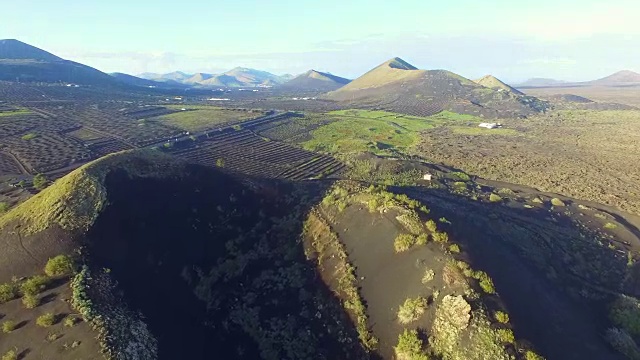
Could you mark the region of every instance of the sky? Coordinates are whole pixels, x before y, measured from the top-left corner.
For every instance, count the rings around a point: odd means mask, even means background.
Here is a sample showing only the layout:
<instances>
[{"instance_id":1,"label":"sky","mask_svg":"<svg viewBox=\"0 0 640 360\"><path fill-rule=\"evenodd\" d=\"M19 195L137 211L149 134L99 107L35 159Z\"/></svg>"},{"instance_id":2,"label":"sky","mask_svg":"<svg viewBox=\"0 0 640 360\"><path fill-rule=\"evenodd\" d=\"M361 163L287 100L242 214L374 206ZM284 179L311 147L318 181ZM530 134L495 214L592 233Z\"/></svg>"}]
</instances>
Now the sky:
<instances>
[{"instance_id":1,"label":"sky","mask_svg":"<svg viewBox=\"0 0 640 360\"><path fill-rule=\"evenodd\" d=\"M76 0L0 0L0 38L14 38L46 50L64 58L80 62L106 72L138 74L145 72L163 73L175 71L217 73L239 66L255 68L278 74L299 74L312 68L350 78L354 78L392 57L398 56L421 69L448 69L471 79L491 74L511 83L538 77L577 81L599 78L624 69L640 72L640 0L547 0L525 1L501 0L394 1L362 0L252 0L214 1L120 0L98 1Z\"/></svg>"}]
</instances>

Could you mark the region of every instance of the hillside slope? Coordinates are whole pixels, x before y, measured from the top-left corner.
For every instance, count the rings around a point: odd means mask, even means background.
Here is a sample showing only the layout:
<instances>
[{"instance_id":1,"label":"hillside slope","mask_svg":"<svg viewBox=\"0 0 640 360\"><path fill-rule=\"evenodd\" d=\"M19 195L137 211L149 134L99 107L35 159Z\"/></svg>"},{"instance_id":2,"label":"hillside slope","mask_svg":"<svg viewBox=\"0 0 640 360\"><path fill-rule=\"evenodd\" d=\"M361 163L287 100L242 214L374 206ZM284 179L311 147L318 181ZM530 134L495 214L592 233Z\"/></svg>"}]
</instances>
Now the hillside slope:
<instances>
[{"instance_id":1,"label":"hillside slope","mask_svg":"<svg viewBox=\"0 0 640 360\"><path fill-rule=\"evenodd\" d=\"M282 84L279 88L284 89L302 91L330 91L335 90L349 83L349 79L344 78L327 73L314 70L310 70Z\"/></svg>"},{"instance_id":2,"label":"hillside slope","mask_svg":"<svg viewBox=\"0 0 640 360\"><path fill-rule=\"evenodd\" d=\"M401 59L392 58L341 88L326 94L327 99L337 101L351 107L380 109L420 116L428 116L444 110L487 117L513 117L526 116L546 110L548 105L543 101L511 91L507 92L485 87L454 73L444 70L419 70Z\"/></svg>"},{"instance_id":3,"label":"hillside slope","mask_svg":"<svg viewBox=\"0 0 640 360\"><path fill-rule=\"evenodd\" d=\"M114 78L100 71L85 65L62 59L45 51L16 40L0 40L0 80L27 82L54 82L72 83L84 85L114 85L119 83Z\"/></svg>"},{"instance_id":4,"label":"hillside slope","mask_svg":"<svg viewBox=\"0 0 640 360\"><path fill-rule=\"evenodd\" d=\"M499 91L505 91L510 92L517 95L525 95L521 92L491 75L487 75L475 81L477 83L488 88L493 89Z\"/></svg>"}]
</instances>

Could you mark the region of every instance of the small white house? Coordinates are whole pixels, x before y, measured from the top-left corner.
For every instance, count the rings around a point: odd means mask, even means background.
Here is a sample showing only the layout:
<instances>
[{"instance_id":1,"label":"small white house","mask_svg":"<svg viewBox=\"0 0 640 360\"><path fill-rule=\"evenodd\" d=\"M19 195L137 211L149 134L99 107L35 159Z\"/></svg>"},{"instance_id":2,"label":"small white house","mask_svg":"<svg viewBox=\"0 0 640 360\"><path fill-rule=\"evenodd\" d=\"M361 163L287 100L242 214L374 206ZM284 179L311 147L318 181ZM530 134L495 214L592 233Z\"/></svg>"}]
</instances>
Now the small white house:
<instances>
[{"instance_id":1,"label":"small white house","mask_svg":"<svg viewBox=\"0 0 640 360\"><path fill-rule=\"evenodd\" d=\"M427 181L431 181L433 176L434 175L430 174L427 173L423 175L423 180Z\"/></svg>"},{"instance_id":2,"label":"small white house","mask_svg":"<svg viewBox=\"0 0 640 360\"><path fill-rule=\"evenodd\" d=\"M500 128L502 125L498 123L481 123L480 122L479 127L481 127L489 129L493 129Z\"/></svg>"}]
</instances>

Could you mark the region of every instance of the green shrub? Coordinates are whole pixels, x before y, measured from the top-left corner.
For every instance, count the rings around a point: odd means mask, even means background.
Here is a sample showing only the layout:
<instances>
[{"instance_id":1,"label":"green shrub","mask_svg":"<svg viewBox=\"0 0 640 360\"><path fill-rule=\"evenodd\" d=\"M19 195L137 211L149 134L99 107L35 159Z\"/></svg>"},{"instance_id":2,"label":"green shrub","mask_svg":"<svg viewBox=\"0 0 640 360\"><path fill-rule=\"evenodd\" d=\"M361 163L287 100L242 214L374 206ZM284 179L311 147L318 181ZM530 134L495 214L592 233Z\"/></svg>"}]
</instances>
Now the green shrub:
<instances>
[{"instance_id":1,"label":"green shrub","mask_svg":"<svg viewBox=\"0 0 640 360\"><path fill-rule=\"evenodd\" d=\"M58 276L71 275L74 270L74 266L72 258L66 255L60 255L49 259L45 267L45 273L49 276Z\"/></svg>"},{"instance_id":2,"label":"green shrub","mask_svg":"<svg viewBox=\"0 0 640 360\"><path fill-rule=\"evenodd\" d=\"M394 243L394 248L397 253L409 250L412 246L416 243L417 239L416 237L410 234L400 234L395 238Z\"/></svg>"},{"instance_id":3,"label":"green shrub","mask_svg":"<svg viewBox=\"0 0 640 360\"><path fill-rule=\"evenodd\" d=\"M558 198L552 198L551 201L552 206L561 207L565 206L565 203L561 200Z\"/></svg>"},{"instance_id":4,"label":"green shrub","mask_svg":"<svg viewBox=\"0 0 640 360\"><path fill-rule=\"evenodd\" d=\"M10 301L16 298L18 294L17 295L17 290L15 285L11 283L6 283L4 284L0 284L0 304Z\"/></svg>"},{"instance_id":5,"label":"green shrub","mask_svg":"<svg viewBox=\"0 0 640 360\"><path fill-rule=\"evenodd\" d=\"M509 323L509 316L507 313L500 311L496 311L494 315L494 318L500 323L505 324Z\"/></svg>"},{"instance_id":6,"label":"green shrub","mask_svg":"<svg viewBox=\"0 0 640 360\"><path fill-rule=\"evenodd\" d=\"M7 320L2 323L2 329L3 333L9 333L15 330L17 325L16 322L11 320Z\"/></svg>"},{"instance_id":7,"label":"green shrub","mask_svg":"<svg viewBox=\"0 0 640 360\"><path fill-rule=\"evenodd\" d=\"M218 158L216 161L216 167L223 168L225 167L225 160L222 158Z\"/></svg>"},{"instance_id":8,"label":"green shrub","mask_svg":"<svg viewBox=\"0 0 640 360\"><path fill-rule=\"evenodd\" d=\"M9 207L9 204L6 202L0 202L0 214L5 212L8 211Z\"/></svg>"},{"instance_id":9,"label":"green shrub","mask_svg":"<svg viewBox=\"0 0 640 360\"><path fill-rule=\"evenodd\" d=\"M456 188L461 189L465 189L467 188L467 184L464 182L463 182L457 181L459 182L454 182L453 186Z\"/></svg>"},{"instance_id":10,"label":"green shrub","mask_svg":"<svg viewBox=\"0 0 640 360\"><path fill-rule=\"evenodd\" d=\"M435 242L442 243L446 243L449 241L448 234L444 232L434 232L432 235L432 237Z\"/></svg>"},{"instance_id":11,"label":"green shrub","mask_svg":"<svg viewBox=\"0 0 640 360\"><path fill-rule=\"evenodd\" d=\"M23 140L31 140L37 137L39 135L37 135L33 133L29 133L24 135L21 137Z\"/></svg>"},{"instance_id":12,"label":"green shrub","mask_svg":"<svg viewBox=\"0 0 640 360\"><path fill-rule=\"evenodd\" d=\"M400 334L398 338L398 344L394 348L397 360L429 360L428 356L422 351L423 344L422 340L418 336L417 330L412 330L404 329L403 333Z\"/></svg>"},{"instance_id":13,"label":"green shrub","mask_svg":"<svg viewBox=\"0 0 640 360\"><path fill-rule=\"evenodd\" d=\"M23 295L35 295L40 293L45 290L50 281L48 277L42 275L38 275L30 278L23 282L20 287L20 290Z\"/></svg>"},{"instance_id":14,"label":"green shrub","mask_svg":"<svg viewBox=\"0 0 640 360\"><path fill-rule=\"evenodd\" d=\"M421 280L422 283L425 284L433 280L435 276L435 274L434 270L430 269L426 269L424 274Z\"/></svg>"},{"instance_id":15,"label":"green shrub","mask_svg":"<svg viewBox=\"0 0 640 360\"><path fill-rule=\"evenodd\" d=\"M23 305L28 309L32 309L37 307L40 303L40 299L35 295L31 294L27 294L23 296L22 301Z\"/></svg>"},{"instance_id":16,"label":"green shrub","mask_svg":"<svg viewBox=\"0 0 640 360\"><path fill-rule=\"evenodd\" d=\"M374 213L378 211L378 209L381 205L380 201L376 198L372 198L367 202L368 208L370 213Z\"/></svg>"},{"instance_id":17,"label":"green shrub","mask_svg":"<svg viewBox=\"0 0 640 360\"><path fill-rule=\"evenodd\" d=\"M510 329L498 329L497 328L496 333L500 341L507 344L511 344L515 342L515 338L512 330Z\"/></svg>"},{"instance_id":18,"label":"green shrub","mask_svg":"<svg viewBox=\"0 0 640 360\"><path fill-rule=\"evenodd\" d=\"M502 197L497 194L493 193L491 195L490 193L489 201L492 202L500 202L502 201Z\"/></svg>"},{"instance_id":19,"label":"green shrub","mask_svg":"<svg viewBox=\"0 0 640 360\"><path fill-rule=\"evenodd\" d=\"M41 190L45 188L48 185L49 181L44 174L38 174L34 176L33 181L33 185L36 189Z\"/></svg>"},{"instance_id":20,"label":"green shrub","mask_svg":"<svg viewBox=\"0 0 640 360\"><path fill-rule=\"evenodd\" d=\"M417 320L423 315L427 307L427 300L421 296L416 298L410 298L406 299L404 303L399 308L397 316L400 323L403 324L407 324Z\"/></svg>"},{"instance_id":21,"label":"green shrub","mask_svg":"<svg viewBox=\"0 0 640 360\"><path fill-rule=\"evenodd\" d=\"M626 356L627 358L636 360L640 358L640 349L634 340L625 330L616 328L611 328L606 331L605 338L609 343L615 349Z\"/></svg>"},{"instance_id":22,"label":"green shrub","mask_svg":"<svg viewBox=\"0 0 640 360\"><path fill-rule=\"evenodd\" d=\"M640 336L640 302L638 299L624 295L620 295L611 305L609 315L612 322L617 326L625 330L630 334L634 336Z\"/></svg>"},{"instance_id":23,"label":"green shrub","mask_svg":"<svg viewBox=\"0 0 640 360\"><path fill-rule=\"evenodd\" d=\"M64 322L64 326L67 327L71 327L75 326L79 319L75 317L70 317L72 316L65 318Z\"/></svg>"},{"instance_id":24,"label":"green shrub","mask_svg":"<svg viewBox=\"0 0 640 360\"><path fill-rule=\"evenodd\" d=\"M16 349L12 349L7 352L2 356L2 360L17 360L18 358L18 352Z\"/></svg>"},{"instance_id":25,"label":"green shrub","mask_svg":"<svg viewBox=\"0 0 640 360\"><path fill-rule=\"evenodd\" d=\"M470 181L471 179L469 175L463 172L452 172L451 175L463 181Z\"/></svg>"},{"instance_id":26,"label":"green shrub","mask_svg":"<svg viewBox=\"0 0 640 360\"><path fill-rule=\"evenodd\" d=\"M39 326L44 327L48 327L52 326L55 322L56 320L56 316L52 313L45 313L37 318L35 323Z\"/></svg>"},{"instance_id":27,"label":"green shrub","mask_svg":"<svg viewBox=\"0 0 640 360\"><path fill-rule=\"evenodd\" d=\"M531 350L527 350L525 353L525 360L545 360L544 357L543 357L532 351Z\"/></svg>"},{"instance_id":28,"label":"green shrub","mask_svg":"<svg viewBox=\"0 0 640 360\"><path fill-rule=\"evenodd\" d=\"M437 231L437 225L435 221L433 220L428 220L425 224L426 228L431 232L433 233Z\"/></svg>"},{"instance_id":29,"label":"green shrub","mask_svg":"<svg viewBox=\"0 0 640 360\"><path fill-rule=\"evenodd\" d=\"M492 279L485 272L481 271L476 271L473 277L479 281L479 284L483 291L488 294L495 294L495 288Z\"/></svg>"},{"instance_id":30,"label":"green shrub","mask_svg":"<svg viewBox=\"0 0 640 360\"><path fill-rule=\"evenodd\" d=\"M439 220L439 222L447 224L453 224L447 219L445 218L447 217L441 217Z\"/></svg>"},{"instance_id":31,"label":"green shrub","mask_svg":"<svg viewBox=\"0 0 640 360\"><path fill-rule=\"evenodd\" d=\"M449 251L452 253L458 253L460 252L460 248L458 244L451 244L449 247Z\"/></svg>"},{"instance_id":32,"label":"green shrub","mask_svg":"<svg viewBox=\"0 0 640 360\"><path fill-rule=\"evenodd\" d=\"M428 235L423 233L416 237L416 245L421 246L426 245L428 241Z\"/></svg>"},{"instance_id":33,"label":"green shrub","mask_svg":"<svg viewBox=\"0 0 640 360\"><path fill-rule=\"evenodd\" d=\"M604 226L604 228L609 229L613 229L617 228L617 225L613 223L609 222L607 222Z\"/></svg>"}]
</instances>

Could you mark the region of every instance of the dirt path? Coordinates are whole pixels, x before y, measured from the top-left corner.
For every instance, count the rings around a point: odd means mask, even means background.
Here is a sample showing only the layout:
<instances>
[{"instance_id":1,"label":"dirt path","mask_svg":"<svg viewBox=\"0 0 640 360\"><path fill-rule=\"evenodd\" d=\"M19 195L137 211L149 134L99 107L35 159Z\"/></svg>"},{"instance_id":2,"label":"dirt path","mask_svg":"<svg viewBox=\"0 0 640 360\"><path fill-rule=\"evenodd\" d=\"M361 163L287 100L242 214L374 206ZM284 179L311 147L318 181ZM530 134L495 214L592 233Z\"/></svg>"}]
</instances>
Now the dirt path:
<instances>
[{"instance_id":1,"label":"dirt path","mask_svg":"<svg viewBox=\"0 0 640 360\"><path fill-rule=\"evenodd\" d=\"M31 175L31 171L30 173L26 168L13 153L9 152L2 152L2 153L7 155L13 159L14 161L18 166L22 174Z\"/></svg>"}]
</instances>

